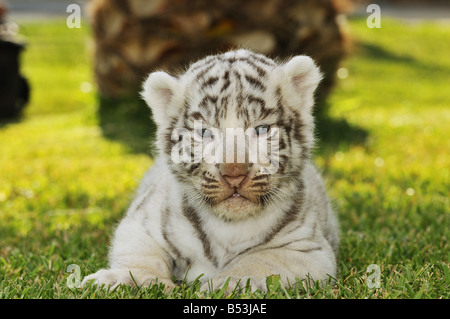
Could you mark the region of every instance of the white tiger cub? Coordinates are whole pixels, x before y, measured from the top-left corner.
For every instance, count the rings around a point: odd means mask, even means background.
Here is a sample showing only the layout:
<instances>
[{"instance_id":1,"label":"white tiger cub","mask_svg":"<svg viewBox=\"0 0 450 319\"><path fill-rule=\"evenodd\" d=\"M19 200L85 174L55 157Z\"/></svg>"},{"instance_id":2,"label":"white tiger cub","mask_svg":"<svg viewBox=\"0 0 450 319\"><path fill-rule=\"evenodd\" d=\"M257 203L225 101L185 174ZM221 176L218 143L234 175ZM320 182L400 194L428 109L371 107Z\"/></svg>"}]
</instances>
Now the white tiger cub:
<instances>
[{"instance_id":1,"label":"white tiger cub","mask_svg":"<svg viewBox=\"0 0 450 319\"><path fill-rule=\"evenodd\" d=\"M157 281L173 288L173 278L193 280L202 275L203 288L220 288L228 279L230 288L237 284L244 287L249 279L252 289L266 290L266 277L279 274L282 284L288 285L309 277L321 281L336 276L336 257L338 246L338 226L321 179L310 160L313 143L313 94L321 78L321 74L311 58L297 55L285 63L277 63L264 56L242 49L208 57L195 63L181 76L175 77L163 72L151 73L143 85L142 96L150 107L157 126L157 146L160 152L153 166L146 174L126 215L116 229L109 254L109 268L100 270L84 279L83 284L92 279L99 285L137 284L149 285ZM231 160L220 162L192 161L198 154L197 144L201 143L200 152L228 128L242 128L257 140L264 137L277 138L279 151L266 155L276 166L276 170L268 173L262 169L268 165L260 160L250 162L248 155L240 162L235 155ZM190 133L187 150L191 160L175 161L172 156L181 137L175 133L178 128ZM202 123L201 129L195 128L195 121ZM244 148L247 153L252 146L247 143Z\"/></svg>"}]
</instances>

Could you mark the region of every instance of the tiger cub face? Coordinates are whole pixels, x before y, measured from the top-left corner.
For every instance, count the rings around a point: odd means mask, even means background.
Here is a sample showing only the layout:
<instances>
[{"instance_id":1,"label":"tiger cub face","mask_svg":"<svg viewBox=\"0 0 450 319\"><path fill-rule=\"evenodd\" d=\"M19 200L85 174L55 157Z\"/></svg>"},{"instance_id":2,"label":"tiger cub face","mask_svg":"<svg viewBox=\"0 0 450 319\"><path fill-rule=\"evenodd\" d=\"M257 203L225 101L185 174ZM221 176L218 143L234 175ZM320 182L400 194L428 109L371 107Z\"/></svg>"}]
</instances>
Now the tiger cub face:
<instances>
[{"instance_id":1,"label":"tiger cub face","mask_svg":"<svg viewBox=\"0 0 450 319\"><path fill-rule=\"evenodd\" d=\"M158 126L157 145L171 171L182 186L188 201L195 207L202 207L223 219L229 221L243 220L267 210L272 205L278 206L291 197L293 190L301 186L303 165L308 161L313 143L313 121L312 116L313 94L321 78L321 74L311 58L299 55L284 63L277 63L267 57L245 50L237 50L214 56L210 56L191 65L185 73L177 77L161 72L151 73L143 85L142 96L151 108L154 120Z\"/></svg>"}]
</instances>

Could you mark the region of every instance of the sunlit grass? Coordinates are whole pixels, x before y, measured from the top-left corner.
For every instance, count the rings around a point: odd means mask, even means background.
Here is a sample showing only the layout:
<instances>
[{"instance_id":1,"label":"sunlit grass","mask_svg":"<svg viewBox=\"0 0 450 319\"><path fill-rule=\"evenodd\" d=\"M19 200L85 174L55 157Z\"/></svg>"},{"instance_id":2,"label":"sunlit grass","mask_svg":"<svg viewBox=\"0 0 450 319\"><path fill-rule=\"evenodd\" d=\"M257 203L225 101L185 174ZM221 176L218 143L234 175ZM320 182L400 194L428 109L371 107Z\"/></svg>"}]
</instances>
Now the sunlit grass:
<instances>
[{"instance_id":1,"label":"sunlit grass","mask_svg":"<svg viewBox=\"0 0 450 319\"><path fill-rule=\"evenodd\" d=\"M268 294L244 292L229 295L208 293L207 297L302 298L446 298L450 297L449 247L448 243L450 171L449 148L450 97L448 93L450 26L430 24L407 25L384 19L382 29L367 29L364 20L350 20L350 34L354 43L352 52L343 64L348 76L340 80L329 101L331 107L328 119L319 126L322 139L318 145L316 162L326 178L329 192L339 213L342 233L339 260L339 273L336 285L322 288L271 290ZM107 248L112 231L129 204L139 180L152 161L148 155L147 122L134 115L139 104L126 101L116 108L112 103L98 101L90 67L89 28L67 29L63 20L21 25L29 45L22 58L22 69L32 85L32 99L20 121L0 122L0 298L197 298L203 296L195 283L176 288L169 297L156 287L145 289L125 287L110 293L93 289L78 290L67 288L67 265L78 264L84 276L106 265ZM381 288L368 288L366 268L371 264L378 264L381 270Z\"/></svg>"}]
</instances>

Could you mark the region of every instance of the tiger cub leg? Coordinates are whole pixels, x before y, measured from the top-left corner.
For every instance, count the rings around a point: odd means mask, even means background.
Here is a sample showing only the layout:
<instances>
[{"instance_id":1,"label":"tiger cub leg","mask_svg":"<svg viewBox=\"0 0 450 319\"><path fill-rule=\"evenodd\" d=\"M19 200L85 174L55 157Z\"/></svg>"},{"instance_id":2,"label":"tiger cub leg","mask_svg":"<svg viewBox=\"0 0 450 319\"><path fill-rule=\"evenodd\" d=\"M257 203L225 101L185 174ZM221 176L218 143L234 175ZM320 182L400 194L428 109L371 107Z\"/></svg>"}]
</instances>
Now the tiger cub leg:
<instances>
[{"instance_id":1,"label":"tiger cub leg","mask_svg":"<svg viewBox=\"0 0 450 319\"><path fill-rule=\"evenodd\" d=\"M116 230L109 255L109 269L101 269L95 273L83 278L82 286L92 279L96 285L114 288L121 284L131 285L135 284L139 286L143 285L146 286L157 283L165 283L166 289L171 290L175 285L171 279L172 266L170 258L166 251L153 239L143 227L141 222L132 217L125 217L121 222Z\"/></svg>"},{"instance_id":2,"label":"tiger cub leg","mask_svg":"<svg viewBox=\"0 0 450 319\"><path fill-rule=\"evenodd\" d=\"M206 290L210 288L219 289L228 281L228 289L234 289L237 285L244 288L249 280L252 291L259 289L262 291L267 291L266 282L267 276L280 275L281 284L287 287L298 283L298 280L311 280L325 283L332 278L336 276L336 263L335 256L330 246L325 247L316 247L308 249L269 249L256 252L241 256L212 278L210 282L204 284L202 288Z\"/></svg>"}]
</instances>

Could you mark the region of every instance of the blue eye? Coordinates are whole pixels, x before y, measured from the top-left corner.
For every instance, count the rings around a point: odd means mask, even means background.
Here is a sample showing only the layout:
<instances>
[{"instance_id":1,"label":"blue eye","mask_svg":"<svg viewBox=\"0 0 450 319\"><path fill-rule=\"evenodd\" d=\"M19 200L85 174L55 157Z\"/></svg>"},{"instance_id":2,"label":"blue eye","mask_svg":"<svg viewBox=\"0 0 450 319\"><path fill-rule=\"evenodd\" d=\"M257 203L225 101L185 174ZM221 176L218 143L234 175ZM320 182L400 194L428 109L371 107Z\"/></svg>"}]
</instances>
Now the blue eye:
<instances>
[{"instance_id":1,"label":"blue eye","mask_svg":"<svg viewBox=\"0 0 450 319\"><path fill-rule=\"evenodd\" d=\"M260 125L255 128L255 132L257 136L262 136L268 133L270 129L270 125Z\"/></svg>"},{"instance_id":2,"label":"blue eye","mask_svg":"<svg viewBox=\"0 0 450 319\"><path fill-rule=\"evenodd\" d=\"M212 139L214 136L212 132L212 130L203 128L201 129L196 130L197 135L204 139Z\"/></svg>"}]
</instances>

